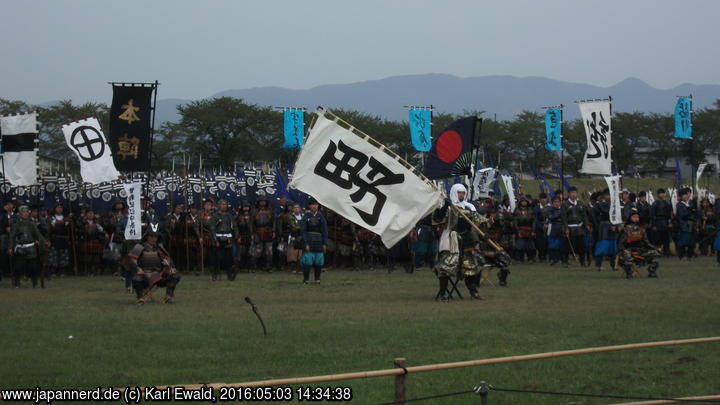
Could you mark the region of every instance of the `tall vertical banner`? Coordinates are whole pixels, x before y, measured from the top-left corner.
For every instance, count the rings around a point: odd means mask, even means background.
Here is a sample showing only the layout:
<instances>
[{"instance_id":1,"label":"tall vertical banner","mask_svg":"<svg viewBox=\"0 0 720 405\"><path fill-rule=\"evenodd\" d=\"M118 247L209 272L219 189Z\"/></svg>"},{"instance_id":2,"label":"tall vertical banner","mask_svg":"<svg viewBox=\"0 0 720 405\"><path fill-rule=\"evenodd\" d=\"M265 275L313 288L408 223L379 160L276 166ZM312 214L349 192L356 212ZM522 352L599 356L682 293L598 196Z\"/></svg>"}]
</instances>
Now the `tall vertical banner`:
<instances>
[{"instance_id":1,"label":"tall vertical banner","mask_svg":"<svg viewBox=\"0 0 720 405\"><path fill-rule=\"evenodd\" d=\"M472 199L475 200L481 198L488 198L492 189L492 184L496 179L497 171L493 168L485 168L477 171L473 180L473 194Z\"/></svg>"},{"instance_id":2,"label":"tall vertical banner","mask_svg":"<svg viewBox=\"0 0 720 405\"><path fill-rule=\"evenodd\" d=\"M668 193L671 197L670 198L673 214L676 214L677 208L678 199L677 190L676 188L670 188L668 189Z\"/></svg>"},{"instance_id":3,"label":"tall vertical banner","mask_svg":"<svg viewBox=\"0 0 720 405\"><path fill-rule=\"evenodd\" d=\"M558 151L562 149L562 134L561 130L562 126L562 109L558 108L547 108L545 116L546 140L546 149L552 151Z\"/></svg>"},{"instance_id":4,"label":"tall vertical banner","mask_svg":"<svg viewBox=\"0 0 720 405\"><path fill-rule=\"evenodd\" d=\"M513 213L515 211L516 205L515 193L513 185L513 179L511 176L501 175L509 200L509 204L510 204L509 208Z\"/></svg>"},{"instance_id":5,"label":"tall vertical banner","mask_svg":"<svg viewBox=\"0 0 720 405\"><path fill-rule=\"evenodd\" d=\"M93 117L85 119L61 126L68 147L77 155L80 162L81 176L84 182L95 184L112 181L118 179L119 174L114 165L111 152L110 147L97 119Z\"/></svg>"},{"instance_id":6,"label":"tall vertical banner","mask_svg":"<svg viewBox=\"0 0 720 405\"><path fill-rule=\"evenodd\" d=\"M141 198L143 183L141 182L134 182L129 184L123 184L123 187L127 196L127 203L128 209L127 224L125 230L125 240L138 240L142 239L141 207Z\"/></svg>"},{"instance_id":7,"label":"tall vertical banner","mask_svg":"<svg viewBox=\"0 0 720 405\"><path fill-rule=\"evenodd\" d=\"M699 193L698 191L700 187L700 180L704 171L708 164L706 163L700 163L698 167L696 173L696 183L695 181L696 187L696 193L700 194Z\"/></svg>"},{"instance_id":8,"label":"tall vertical banner","mask_svg":"<svg viewBox=\"0 0 720 405\"><path fill-rule=\"evenodd\" d=\"M409 124L410 128L412 145L417 151L424 152L430 151L432 144L431 132L432 122L432 113L430 109L424 108L409 108Z\"/></svg>"},{"instance_id":9,"label":"tall vertical banner","mask_svg":"<svg viewBox=\"0 0 720 405\"><path fill-rule=\"evenodd\" d=\"M623 223L622 218L620 195L620 176L618 175L604 177L608 186L609 192L611 197L610 206L609 217L611 224L616 225Z\"/></svg>"},{"instance_id":10,"label":"tall vertical banner","mask_svg":"<svg viewBox=\"0 0 720 405\"><path fill-rule=\"evenodd\" d=\"M0 135L2 151L2 167L4 179L12 185L21 186L28 186L38 183L37 168L37 139L38 135L37 124L37 113L29 113L20 115L0 117Z\"/></svg>"},{"instance_id":11,"label":"tall vertical banner","mask_svg":"<svg viewBox=\"0 0 720 405\"><path fill-rule=\"evenodd\" d=\"M303 144L305 131L304 130L304 109L289 108L284 110L284 143L283 148L297 150L301 149Z\"/></svg>"},{"instance_id":12,"label":"tall vertical banner","mask_svg":"<svg viewBox=\"0 0 720 405\"><path fill-rule=\"evenodd\" d=\"M149 171L150 167L151 125L152 97L155 86L143 86L113 85L113 97L110 112L110 120L109 137L112 154L116 168L121 171Z\"/></svg>"},{"instance_id":13,"label":"tall vertical banner","mask_svg":"<svg viewBox=\"0 0 720 405\"><path fill-rule=\"evenodd\" d=\"M587 147L580 172L588 174L611 175L612 173L611 164L612 166L611 151L612 147L611 140L611 104L609 100L580 102L579 106L585 130L587 141Z\"/></svg>"},{"instance_id":14,"label":"tall vertical banner","mask_svg":"<svg viewBox=\"0 0 720 405\"><path fill-rule=\"evenodd\" d=\"M692 98L681 97L678 98L675 110L675 138L686 139L692 139L692 121L691 117L692 113Z\"/></svg>"},{"instance_id":15,"label":"tall vertical banner","mask_svg":"<svg viewBox=\"0 0 720 405\"><path fill-rule=\"evenodd\" d=\"M318 202L352 222L379 235L385 246L391 247L407 235L419 220L433 211L442 200L441 193L428 182L420 178L386 151L378 148L368 141L369 136L360 136L338 124L335 120L327 118L325 110L318 110L318 116L298 157L290 186L314 197Z\"/></svg>"}]
</instances>

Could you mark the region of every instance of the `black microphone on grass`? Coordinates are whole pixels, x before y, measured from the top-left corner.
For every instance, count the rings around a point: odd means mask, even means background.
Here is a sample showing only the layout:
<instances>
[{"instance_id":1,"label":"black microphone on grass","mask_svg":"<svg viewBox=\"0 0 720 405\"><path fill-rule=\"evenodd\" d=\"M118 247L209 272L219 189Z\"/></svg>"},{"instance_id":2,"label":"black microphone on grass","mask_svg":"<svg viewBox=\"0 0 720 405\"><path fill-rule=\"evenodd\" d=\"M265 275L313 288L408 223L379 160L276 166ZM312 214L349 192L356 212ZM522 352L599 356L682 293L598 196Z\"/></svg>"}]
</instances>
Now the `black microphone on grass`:
<instances>
[{"instance_id":1,"label":"black microphone on grass","mask_svg":"<svg viewBox=\"0 0 720 405\"><path fill-rule=\"evenodd\" d=\"M249 304L250 304L252 309L254 313L257 317L262 327L264 335L267 336L267 332L266 327L262 318L257 308L257 307L250 298L251 297L245 297L245 301Z\"/></svg>"}]
</instances>

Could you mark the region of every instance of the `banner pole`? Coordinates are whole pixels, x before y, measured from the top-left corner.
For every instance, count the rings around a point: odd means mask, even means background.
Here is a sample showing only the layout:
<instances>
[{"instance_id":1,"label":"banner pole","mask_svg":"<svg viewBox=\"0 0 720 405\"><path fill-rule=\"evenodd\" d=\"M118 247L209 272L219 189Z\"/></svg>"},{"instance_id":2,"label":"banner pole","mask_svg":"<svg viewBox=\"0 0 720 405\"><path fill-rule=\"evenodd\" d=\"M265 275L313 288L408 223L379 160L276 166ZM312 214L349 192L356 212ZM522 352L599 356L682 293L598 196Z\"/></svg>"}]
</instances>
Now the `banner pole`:
<instances>
[{"instance_id":1,"label":"banner pole","mask_svg":"<svg viewBox=\"0 0 720 405\"><path fill-rule=\"evenodd\" d=\"M2 146L2 142L4 137L1 133L0 136L0 147L2 163L2 184L0 187L2 190L3 203L4 205L7 201L7 197L5 189L5 185L7 181L6 178L6 172L5 168L4 155L5 151L3 147Z\"/></svg>"},{"instance_id":2,"label":"banner pole","mask_svg":"<svg viewBox=\"0 0 720 405\"><path fill-rule=\"evenodd\" d=\"M188 246L189 241L188 218L191 214L188 202L188 171L186 155L184 152L183 154L184 178L185 182L183 191L183 195L185 207L185 214L184 226L185 236L184 240L185 248L185 254L186 270L190 272L189 245Z\"/></svg>"},{"instance_id":3,"label":"banner pole","mask_svg":"<svg viewBox=\"0 0 720 405\"><path fill-rule=\"evenodd\" d=\"M564 147L563 124L563 115L564 111L563 108L563 104L560 104L560 131L561 137L560 135L561 157L561 175L559 181L559 189L563 191L564 177Z\"/></svg>"},{"instance_id":4,"label":"banner pole","mask_svg":"<svg viewBox=\"0 0 720 405\"><path fill-rule=\"evenodd\" d=\"M200 213L199 219L200 223L200 268L201 274L204 274L204 234L204 203L205 181L205 174L202 168L202 156L200 153L199 160L199 168L198 172L201 177L200 207L201 207L199 211Z\"/></svg>"},{"instance_id":5,"label":"banner pole","mask_svg":"<svg viewBox=\"0 0 720 405\"><path fill-rule=\"evenodd\" d=\"M148 182L146 185L146 197L150 198L148 193L151 174L152 172L153 152L154 132L154 128L156 113L157 94L159 85L158 80L155 80L153 87L154 97L152 109L152 113L150 133L149 155L148 164Z\"/></svg>"}]
</instances>

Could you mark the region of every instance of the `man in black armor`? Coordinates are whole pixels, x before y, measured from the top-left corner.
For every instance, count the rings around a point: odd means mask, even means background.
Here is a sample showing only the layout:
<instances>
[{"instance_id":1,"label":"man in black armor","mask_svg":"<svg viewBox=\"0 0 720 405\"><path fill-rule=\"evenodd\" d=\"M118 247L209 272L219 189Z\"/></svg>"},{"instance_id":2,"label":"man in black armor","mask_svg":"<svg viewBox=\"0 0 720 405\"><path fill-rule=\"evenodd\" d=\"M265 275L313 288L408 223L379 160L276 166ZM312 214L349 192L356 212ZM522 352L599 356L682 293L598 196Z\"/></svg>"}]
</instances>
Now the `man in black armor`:
<instances>
[{"instance_id":1,"label":"man in black armor","mask_svg":"<svg viewBox=\"0 0 720 405\"><path fill-rule=\"evenodd\" d=\"M70 263L70 228L72 225L72 217L65 214L63 205L58 204L54 207L53 214L50 218L49 223L49 236L51 244L51 248L49 251L49 266L56 275L64 275Z\"/></svg>"},{"instance_id":2,"label":"man in black armor","mask_svg":"<svg viewBox=\"0 0 720 405\"><path fill-rule=\"evenodd\" d=\"M236 264L239 268L250 267L249 271L254 273L254 268L250 266L250 253L253 229L252 228L253 223L252 208L251 204L247 201L242 201L240 211L237 216L236 221L237 238L236 243L237 247Z\"/></svg>"},{"instance_id":3,"label":"man in black armor","mask_svg":"<svg viewBox=\"0 0 720 405\"><path fill-rule=\"evenodd\" d=\"M226 200L222 199L218 201L219 209L212 218L211 228L214 233L214 245L211 251L213 258L214 266L213 264L212 281L220 280L220 272L224 269L227 273L228 280L232 281L235 280L237 270L233 263L232 250L234 242L237 236L237 232L235 219Z\"/></svg>"},{"instance_id":4,"label":"man in black armor","mask_svg":"<svg viewBox=\"0 0 720 405\"><path fill-rule=\"evenodd\" d=\"M184 262L180 258L185 257L185 244L184 246L186 230L184 224L185 226L185 217L187 214L183 212L184 208L183 204L177 204L172 208L172 212L167 215L166 222L166 229L169 236L169 249L173 257L178 258L178 266Z\"/></svg>"},{"instance_id":5,"label":"man in black armor","mask_svg":"<svg viewBox=\"0 0 720 405\"><path fill-rule=\"evenodd\" d=\"M515 239L515 250L517 258L520 262L524 261L526 256L529 262L533 263L535 260L535 230L536 226L535 221L536 219L535 214L529 204L529 200L522 196L519 201L518 206L513 214L514 220L514 228L517 233Z\"/></svg>"},{"instance_id":6,"label":"man in black armor","mask_svg":"<svg viewBox=\"0 0 720 405\"><path fill-rule=\"evenodd\" d=\"M257 209L253 216L253 237L251 251L251 267L256 268L260 259L264 257L264 267L267 272L272 272L273 246L275 236L274 233L275 228L273 211L266 198L259 198L257 202Z\"/></svg>"},{"instance_id":7,"label":"man in black armor","mask_svg":"<svg viewBox=\"0 0 720 405\"><path fill-rule=\"evenodd\" d=\"M98 274L100 271L101 262L105 241L105 231L95 214L92 210L88 210L78 223L79 233L82 240L81 248L82 260L85 272L92 275Z\"/></svg>"},{"instance_id":8,"label":"man in black armor","mask_svg":"<svg viewBox=\"0 0 720 405\"><path fill-rule=\"evenodd\" d=\"M18 221L18 217L14 212L14 205L12 201L6 201L3 205L2 215L0 218L0 247L2 248L0 254L0 280L2 280L3 272L8 271L12 274L12 257L7 253L9 248L8 239L13 224Z\"/></svg>"},{"instance_id":9,"label":"man in black armor","mask_svg":"<svg viewBox=\"0 0 720 405\"><path fill-rule=\"evenodd\" d=\"M650 240L655 246L662 247L663 255L670 256L670 230L673 228L671 220L673 212L671 203L666 200L666 191L660 187L656 194L657 198L650 207L650 223L651 227Z\"/></svg>"},{"instance_id":10,"label":"man in black armor","mask_svg":"<svg viewBox=\"0 0 720 405\"><path fill-rule=\"evenodd\" d=\"M140 243L135 245L128 254L129 261L128 266L131 271L135 274L133 278L132 282L136 295L138 304L144 304L147 300L150 289L155 286L162 287L166 287L166 295L163 301L165 303L173 303L174 291L180 280L180 276L175 267L168 253L158 241L159 235L155 226L151 226L147 233L145 243Z\"/></svg>"},{"instance_id":11,"label":"man in black armor","mask_svg":"<svg viewBox=\"0 0 720 405\"><path fill-rule=\"evenodd\" d=\"M13 258L13 287L18 288L20 284L20 280L23 275L27 276L32 280L33 289L37 286L39 271L38 263L39 245L42 244L49 245L36 226L30 219L30 209L26 206L21 206L19 209L20 220L12 225L9 235L9 247L7 252L9 256Z\"/></svg>"},{"instance_id":12,"label":"man in black armor","mask_svg":"<svg viewBox=\"0 0 720 405\"><path fill-rule=\"evenodd\" d=\"M638 199L636 203L636 207L639 217L640 225L646 228L650 225L651 215L651 209L650 205L647 200L647 194L644 190L638 193Z\"/></svg>"},{"instance_id":13,"label":"man in black armor","mask_svg":"<svg viewBox=\"0 0 720 405\"><path fill-rule=\"evenodd\" d=\"M563 222L564 234L568 243L563 244L565 247L562 252L562 263L567 266L569 261L569 256L572 252L579 260L582 267L590 264L585 262L585 235L590 229L590 222L587 216L588 209L584 203L578 199L578 192L576 187L571 187L568 191L568 198L563 203L561 207L561 211Z\"/></svg>"},{"instance_id":14,"label":"man in black armor","mask_svg":"<svg viewBox=\"0 0 720 405\"><path fill-rule=\"evenodd\" d=\"M623 223L628 223L630 215L636 207L635 198L635 194L631 193L627 189L623 189L621 193L621 214Z\"/></svg>"}]
</instances>

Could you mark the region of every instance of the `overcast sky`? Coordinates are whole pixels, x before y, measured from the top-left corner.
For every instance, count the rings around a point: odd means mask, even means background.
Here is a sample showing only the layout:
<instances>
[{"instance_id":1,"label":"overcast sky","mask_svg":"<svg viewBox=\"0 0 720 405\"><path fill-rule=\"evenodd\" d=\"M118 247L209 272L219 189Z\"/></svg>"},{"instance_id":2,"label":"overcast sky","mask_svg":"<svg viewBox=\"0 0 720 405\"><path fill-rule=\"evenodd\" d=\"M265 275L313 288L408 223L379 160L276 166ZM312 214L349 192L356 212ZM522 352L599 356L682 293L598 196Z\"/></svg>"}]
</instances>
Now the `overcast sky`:
<instances>
[{"instance_id":1,"label":"overcast sky","mask_svg":"<svg viewBox=\"0 0 720 405\"><path fill-rule=\"evenodd\" d=\"M559 80L610 86L628 77L637 77L658 88L670 88L682 83L720 84L720 0L615 0L593 1L565 0L442 0L281 1L261 0L141 0L0 0L0 97L37 103L61 99L110 101L112 91L106 81L160 81L159 98L199 99L223 90L263 86L276 86L300 89L322 84L354 82L407 74L448 73L464 77L490 75L543 76Z\"/></svg>"}]
</instances>

